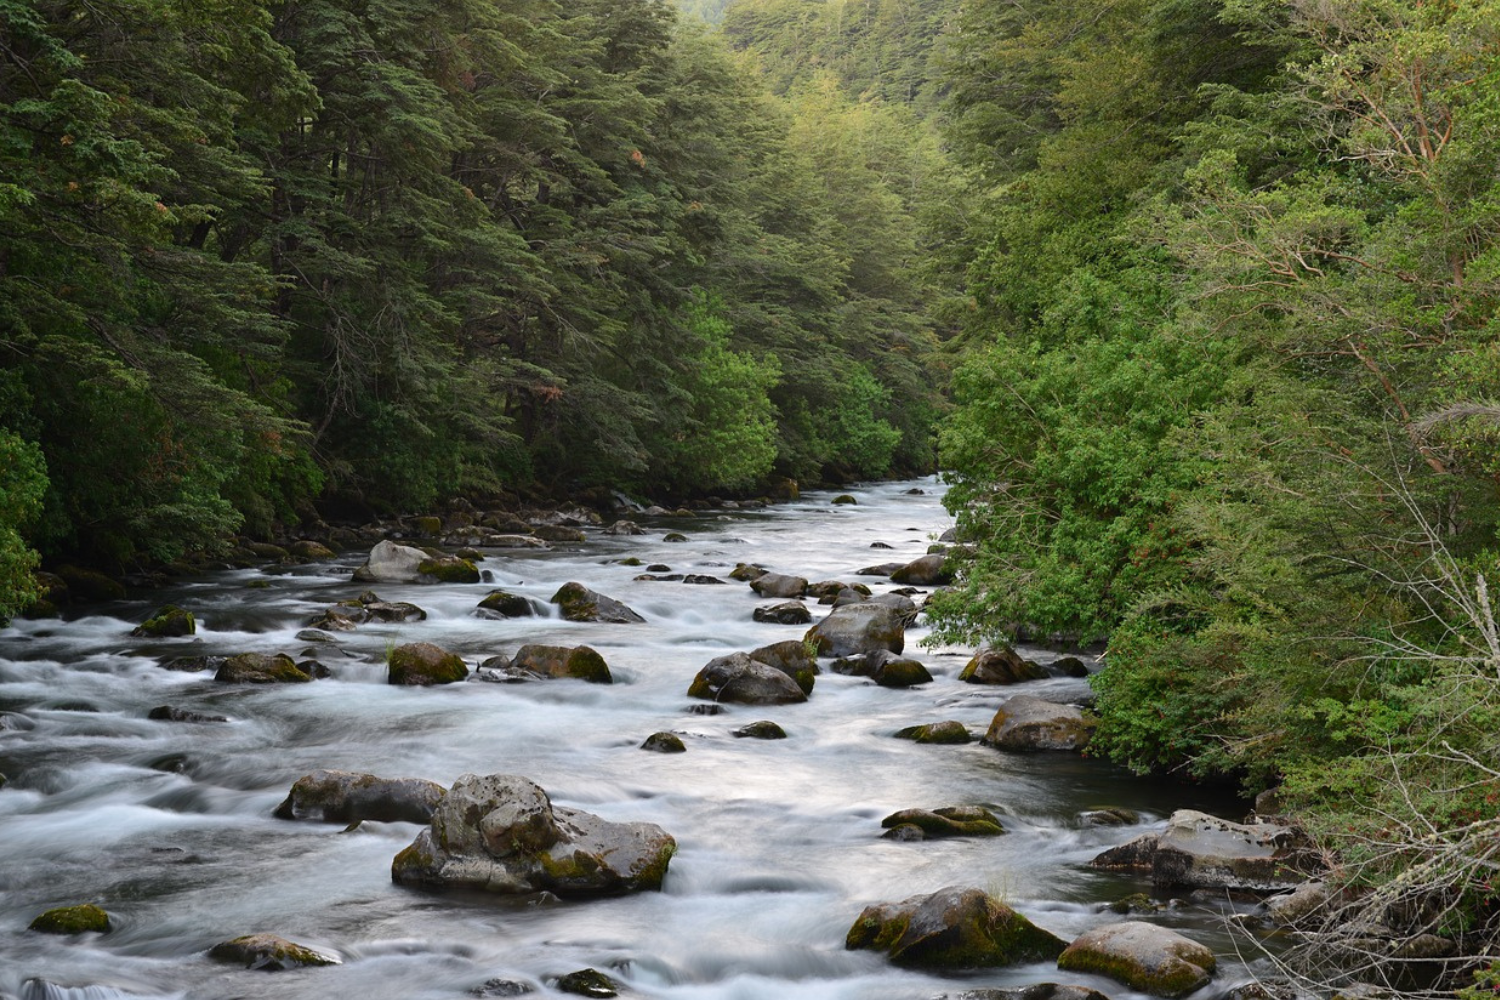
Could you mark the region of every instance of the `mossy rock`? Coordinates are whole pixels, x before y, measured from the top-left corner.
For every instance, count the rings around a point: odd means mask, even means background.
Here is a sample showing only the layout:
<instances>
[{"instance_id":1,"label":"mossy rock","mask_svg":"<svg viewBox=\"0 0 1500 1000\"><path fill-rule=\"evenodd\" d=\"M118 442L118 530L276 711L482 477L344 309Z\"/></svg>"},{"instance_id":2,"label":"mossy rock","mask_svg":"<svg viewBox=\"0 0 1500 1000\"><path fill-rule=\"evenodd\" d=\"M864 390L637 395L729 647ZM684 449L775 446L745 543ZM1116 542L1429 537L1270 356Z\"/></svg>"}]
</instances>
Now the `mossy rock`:
<instances>
[{"instance_id":1,"label":"mossy rock","mask_svg":"<svg viewBox=\"0 0 1500 1000\"><path fill-rule=\"evenodd\" d=\"M170 604L161 608L149 619L131 631L130 637L150 637L159 638L188 636L196 633L196 622L192 613L175 605Z\"/></svg>"},{"instance_id":2,"label":"mossy rock","mask_svg":"<svg viewBox=\"0 0 1500 1000\"><path fill-rule=\"evenodd\" d=\"M1139 921L1129 921L1093 929L1075 940L1058 958L1059 970L1103 975L1138 991L1174 1000L1196 991L1209 983L1216 966L1216 958L1208 948L1167 928Z\"/></svg>"},{"instance_id":3,"label":"mossy rock","mask_svg":"<svg viewBox=\"0 0 1500 1000\"><path fill-rule=\"evenodd\" d=\"M314 679L312 675L300 668L292 658L284 654L271 655L256 653L245 653L227 658L216 672L215 680L224 683L268 684L273 683L307 683Z\"/></svg>"},{"instance_id":4,"label":"mossy rock","mask_svg":"<svg viewBox=\"0 0 1500 1000\"><path fill-rule=\"evenodd\" d=\"M953 806L933 810L911 809L902 810L885 818L882 822L882 828L889 829L906 825L915 826L929 838L960 836L993 836L1002 835L1006 832L996 816L979 806Z\"/></svg>"},{"instance_id":5,"label":"mossy rock","mask_svg":"<svg viewBox=\"0 0 1500 1000\"><path fill-rule=\"evenodd\" d=\"M421 561L418 566L418 572L424 577L443 583L479 583L482 578L480 572L473 562L456 556L445 555Z\"/></svg>"},{"instance_id":6,"label":"mossy rock","mask_svg":"<svg viewBox=\"0 0 1500 1000\"><path fill-rule=\"evenodd\" d=\"M518 618L535 616L536 610L530 600L522 596L511 594L502 590L496 590L487 595L478 605L479 611L487 613L480 617Z\"/></svg>"},{"instance_id":7,"label":"mossy rock","mask_svg":"<svg viewBox=\"0 0 1500 1000\"><path fill-rule=\"evenodd\" d=\"M569 647L527 643L518 650L503 671L521 679L529 678L576 679L595 684L613 684L613 679L605 658L591 647L584 645Z\"/></svg>"},{"instance_id":8,"label":"mossy rock","mask_svg":"<svg viewBox=\"0 0 1500 1000\"><path fill-rule=\"evenodd\" d=\"M1027 918L975 888L948 887L930 895L913 897L899 903L866 907L846 935L846 948L885 951L894 963L903 967L945 970L992 967L1053 960L1065 950L1065 942L1031 923Z\"/></svg>"},{"instance_id":9,"label":"mossy rock","mask_svg":"<svg viewBox=\"0 0 1500 1000\"><path fill-rule=\"evenodd\" d=\"M596 592L577 582L567 582L551 597L551 603L558 605L564 619L576 622L599 622L623 624L632 623L644 623L645 619L619 601Z\"/></svg>"},{"instance_id":10,"label":"mossy rock","mask_svg":"<svg viewBox=\"0 0 1500 1000\"><path fill-rule=\"evenodd\" d=\"M310 540L297 540L290 545L288 551L293 557L304 560L319 560L335 558L336 554L332 549L318 542Z\"/></svg>"},{"instance_id":11,"label":"mossy rock","mask_svg":"<svg viewBox=\"0 0 1500 1000\"><path fill-rule=\"evenodd\" d=\"M77 601L102 601L123 599L128 595L124 585L100 572L71 565L58 567L55 574L65 582L70 599Z\"/></svg>"},{"instance_id":12,"label":"mossy rock","mask_svg":"<svg viewBox=\"0 0 1500 1000\"><path fill-rule=\"evenodd\" d=\"M857 505L857 500L854 496L847 494L842 494L837 496L831 501L832 505Z\"/></svg>"},{"instance_id":13,"label":"mossy rock","mask_svg":"<svg viewBox=\"0 0 1500 1000\"><path fill-rule=\"evenodd\" d=\"M269 934L252 934L221 943L209 949L208 956L218 961L243 965L250 969L264 971L281 971L306 967L328 966L342 964L338 958L321 953L309 947Z\"/></svg>"},{"instance_id":14,"label":"mossy rock","mask_svg":"<svg viewBox=\"0 0 1500 1000\"><path fill-rule=\"evenodd\" d=\"M686 747L682 739L676 734L662 731L652 734L641 745L640 749L654 752L674 754L686 752Z\"/></svg>"},{"instance_id":15,"label":"mossy rock","mask_svg":"<svg viewBox=\"0 0 1500 1000\"><path fill-rule=\"evenodd\" d=\"M288 550L280 546L271 543L250 541L243 544L242 548L258 559L279 562L287 561L290 557Z\"/></svg>"},{"instance_id":16,"label":"mossy rock","mask_svg":"<svg viewBox=\"0 0 1500 1000\"><path fill-rule=\"evenodd\" d=\"M669 532L663 537L663 541L669 543L684 543L689 540L687 536L681 533L675 532Z\"/></svg>"},{"instance_id":17,"label":"mossy rock","mask_svg":"<svg viewBox=\"0 0 1500 1000\"><path fill-rule=\"evenodd\" d=\"M749 738L765 740L773 740L786 739L787 735L784 729L775 722L767 720L761 720L749 724L733 732L732 735L737 738Z\"/></svg>"},{"instance_id":18,"label":"mossy rock","mask_svg":"<svg viewBox=\"0 0 1500 1000\"><path fill-rule=\"evenodd\" d=\"M73 935L85 933L105 933L112 929L108 913L95 904L82 904L73 906L51 909L37 916L29 925L29 929L37 932L60 935Z\"/></svg>"},{"instance_id":19,"label":"mossy rock","mask_svg":"<svg viewBox=\"0 0 1500 1000\"><path fill-rule=\"evenodd\" d=\"M398 647L391 651L388 660L388 683L395 685L418 686L429 686L460 682L468 677L468 667L460 656L446 651L430 643L410 643Z\"/></svg>"},{"instance_id":20,"label":"mossy rock","mask_svg":"<svg viewBox=\"0 0 1500 1000\"><path fill-rule=\"evenodd\" d=\"M898 738L911 740L918 743L947 745L966 744L972 742L974 737L962 723L952 720L909 727L897 731L894 736Z\"/></svg>"},{"instance_id":21,"label":"mossy rock","mask_svg":"<svg viewBox=\"0 0 1500 1000\"><path fill-rule=\"evenodd\" d=\"M412 518L407 522L411 530L421 537L435 537L441 534L443 529L442 519L436 516L419 516Z\"/></svg>"},{"instance_id":22,"label":"mossy rock","mask_svg":"<svg viewBox=\"0 0 1500 1000\"><path fill-rule=\"evenodd\" d=\"M609 977L595 969L588 968L567 974L558 979L557 988L559 992L594 998L607 998L619 996L619 984Z\"/></svg>"}]
</instances>

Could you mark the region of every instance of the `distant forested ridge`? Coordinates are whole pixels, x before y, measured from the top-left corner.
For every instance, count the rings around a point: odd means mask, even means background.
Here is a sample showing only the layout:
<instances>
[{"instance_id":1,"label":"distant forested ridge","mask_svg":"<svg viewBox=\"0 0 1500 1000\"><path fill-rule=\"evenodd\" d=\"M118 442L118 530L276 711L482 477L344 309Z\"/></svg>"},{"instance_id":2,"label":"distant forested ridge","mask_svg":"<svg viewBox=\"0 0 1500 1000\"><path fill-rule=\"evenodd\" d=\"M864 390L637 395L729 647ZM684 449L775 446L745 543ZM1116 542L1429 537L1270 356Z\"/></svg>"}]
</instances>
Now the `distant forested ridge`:
<instances>
[{"instance_id":1,"label":"distant forested ridge","mask_svg":"<svg viewBox=\"0 0 1500 1000\"><path fill-rule=\"evenodd\" d=\"M916 206L928 181L921 142L906 147L835 94L784 106L716 40L655 0L464 0L444 5L316 0L301 3L0 0L0 453L0 606L17 605L36 552L123 567L297 521L321 498L354 498L373 510L414 510L451 497L532 485L563 491L594 485L680 493L757 489L773 473L811 481L933 468L932 430L943 380L929 370L934 333L918 268Z\"/></svg>"}]
</instances>

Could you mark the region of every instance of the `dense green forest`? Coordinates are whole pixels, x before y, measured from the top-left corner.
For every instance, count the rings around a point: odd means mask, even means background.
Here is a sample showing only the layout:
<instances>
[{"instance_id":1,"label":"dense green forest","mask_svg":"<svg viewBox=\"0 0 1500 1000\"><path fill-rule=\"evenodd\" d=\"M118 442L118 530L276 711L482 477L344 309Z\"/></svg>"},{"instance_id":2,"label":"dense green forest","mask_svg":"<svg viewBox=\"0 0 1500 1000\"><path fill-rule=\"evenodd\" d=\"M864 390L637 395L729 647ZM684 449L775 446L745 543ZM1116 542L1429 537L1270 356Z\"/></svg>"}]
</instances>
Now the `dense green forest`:
<instances>
[{"instance_id":1,"label":"dense green forest","mask_svg":"<svg viewBox=\"0 0 1500 1000\"><path fill-rule=\"evenodd\" d=\"M533 485L559 492L599 486L678 494L757 490L772 474L814 481L933 468L932 422L941 399L914 212L934 172L923 160L935 147L883 127L880 116L830 90L790 105L773 99L719 42L654 0L468 0L442 5L354 0L193 4L116 0L93 4L0 0L0 445L6 453L0 520L1 608L23 603L35 552L121 568L205 548L237 530L256 535L310 515L314 501L355 500L371 511L414 511L444 500Z\"/></svg>"},{"instance_id":2,"label":"dense green forest","mask_svg":"<svg viewBox=\"0 0 1500 1000\"><path fill-rule=\"evenodd\" d=\"M745 0L667 5L650 0L204 3L0 1L0 611L24 605L38 553L126 566L292 522L336 498L394 511L518 487L750 492L775 475L813 481L943 467L959 525L958 584L929 605L941 638L979 643L1025 636L1106 645L1093 750L1138 770L1270 789L1316 833L1368 917L1407 942L1432 933L1455 944L1440 989L1497 976L1483 955L1499 942L1500 644L1487 578L1500 564L1500 0ZM1395 944L1364 979L1390 973Z\"/></svg>"}]
</instances>

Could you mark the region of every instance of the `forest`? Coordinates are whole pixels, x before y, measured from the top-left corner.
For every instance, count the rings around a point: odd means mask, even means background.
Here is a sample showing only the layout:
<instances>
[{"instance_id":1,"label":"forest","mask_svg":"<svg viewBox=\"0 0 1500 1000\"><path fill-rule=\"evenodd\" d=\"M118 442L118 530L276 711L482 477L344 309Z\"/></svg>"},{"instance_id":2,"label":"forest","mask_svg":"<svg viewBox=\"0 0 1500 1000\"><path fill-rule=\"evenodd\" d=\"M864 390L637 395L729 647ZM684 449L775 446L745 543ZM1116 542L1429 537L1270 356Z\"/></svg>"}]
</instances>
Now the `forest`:
<instances>
[{"instance_id":1,"label":"forest","mask_svg":"<svg viewBox=\"0 0 1500 1000\"><path fill-rule=\"evenodd\" d=\"M1437 982L1474 998L1499 983L1500 903L1500 641L1487 579L1500 563L1500 0L681 0L682 14L656 0L263 0L227 2L0 0L0 612L18 614L35 596L36 566L73 558L116 569L171 560L337 509L416 512L456 497L605 488L684 496L763 493L775 477L813 484L942 469L959 527L958 582L928 607L944 641L1106 643L1093 751L1141 772L1279 791L1284 807L1315 834L1371 920L1404 907L1408 939L1431 933L1455 944Z\"/></svg>"}]
</instances>

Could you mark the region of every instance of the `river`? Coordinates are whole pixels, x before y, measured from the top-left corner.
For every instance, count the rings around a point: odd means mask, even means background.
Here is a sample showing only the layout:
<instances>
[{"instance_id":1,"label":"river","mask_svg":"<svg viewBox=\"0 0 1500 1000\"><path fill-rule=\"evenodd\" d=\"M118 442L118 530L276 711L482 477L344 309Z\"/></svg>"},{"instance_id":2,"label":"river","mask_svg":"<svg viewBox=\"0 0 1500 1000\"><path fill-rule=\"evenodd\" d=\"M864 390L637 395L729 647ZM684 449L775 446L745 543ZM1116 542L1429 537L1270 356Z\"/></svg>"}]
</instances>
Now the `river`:
<instances>
[{"instance_id":1,"label":"river","mask_svg":"<svg viewBox=\"0 0 1500 1000\"><path fill-rule=\"evenodd\" d=\"M981 887L1065 939L1118 918L1100 905L1150 885L1083 867L1094 854L1161 825L1172 810L1189 806L1239 820L1245 806L1221 793L1141 779L1075 754L1008 754L981 745L921 746L891 736L903 726L955 718L982 735L1000 702L1017 690L957 682L971 648L919 648L925 625L908 630L908 645L936 676L932 684L898 691L824 672L807 704L695 714L685 689L709 658L801 635L806 629L751 621L760 600L742 583L714 586L638 580L626 557L723 578L740 561L813 579L852 579L861 566L917 558L950 523L935 479L854 488L857 505L832 505L826 492L770 508L646 522L645 536L603 536L543 552L487 551L491 585L376 585L382 599L413 601L429 614L424 622L363 625L321 656L334 675L312 684L234 687L157 665L172 654L303 651L296 634L317 611L368 588L349 579L363 552L322 564L219 572L61 621L16 621L0 639L0 841L0 996L28 1000L288 998L461 999L494 979L527 983L547 998L558 975L593 966L656 1000L921 1000L967 989L1058 981L1090 985L1117 999L1139 996L1115 983L1036 964L951 977L899 970L877 953L845 951L844 936L863 907L959 884ZM562 803L612 819L659 823L679 844L662 892L588 901L513 900L433 893L391 884L390 860L419 830L410 823L340 825L276 820L271 814L296 778L323 767L450 782L466 772L524 774ZM610 686L564 681L409 688L386 685L383 660L391 644L428 640L476 662L528 642L590 645L605 655L617 682ZM622 600L648 619L645 625L574 624L557 618L481 621L472 609L494 585L544 602L570 579ZM1003 819L1005 837L906 842L881 839L880 819L901 808L985 804ZM342 965L272 974L210 962L205 950L223 940L263 930L338 954ZM1226 903L1192 902L1153 917L1215 948L1224 965L1205 999L1248 977L1222 919ZM94 901L112 914L112 932L66 939L26 930L40 911ZM197 614L196 638L132 640L127 632L167 601ZM1087 828L1078 813L1103 804L1138 811L1139 825ZM230 719L226 724L150 721L149 709L165 704ZM731 730L764 717L784 726L787 740L733 739ZM657 730L679 732L688 752L669 756L638 749ZM1084 680L1028 681L1025 691L1084 697ZM1043 663L1058 654L1022 649Z\"/></svg>"}]
</instances>

